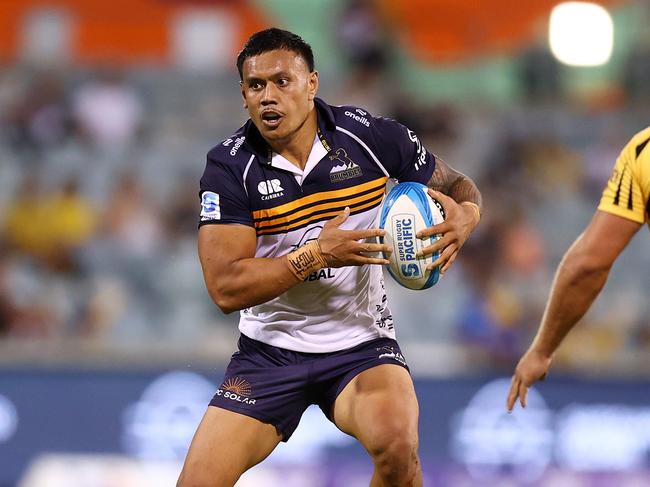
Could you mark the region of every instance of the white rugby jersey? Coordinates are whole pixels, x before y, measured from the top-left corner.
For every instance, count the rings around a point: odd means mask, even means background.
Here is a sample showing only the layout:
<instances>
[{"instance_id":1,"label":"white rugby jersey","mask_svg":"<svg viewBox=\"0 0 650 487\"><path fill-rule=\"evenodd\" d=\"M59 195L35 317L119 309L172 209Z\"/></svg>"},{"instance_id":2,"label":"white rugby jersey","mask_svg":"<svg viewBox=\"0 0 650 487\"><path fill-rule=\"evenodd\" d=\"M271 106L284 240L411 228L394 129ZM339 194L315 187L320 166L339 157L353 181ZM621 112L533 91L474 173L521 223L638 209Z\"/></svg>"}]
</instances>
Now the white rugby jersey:
<instances>
[{"instance_id":1,"label":"white rugby jersey","mask_svg":"<svg viewBox=\"0 0 650 487\"><path fill-rule=\"evenodd\" d=\"M206 169L200 182L201 224L239 224L254 227L257 235L256 257L277 257L296 249L319 236L324 224L346 207L350 207L350 216L341 229L365 229L377 226L378 214L388 178L426 184L435 169L435 157L426 151L414 133L394 120L374 117L362 109L348 106L337 107L328 105L317 97L315 104L318 116L318 137L304 171L272 152L250 120L233 135L208 152ZM239 330L246 336L274 346L301 352L320 353L342 350L379 337L395 338L394 324L388 304L380 265L322 269L276 298L240 312Z\"/></svg>"}]
</instances>

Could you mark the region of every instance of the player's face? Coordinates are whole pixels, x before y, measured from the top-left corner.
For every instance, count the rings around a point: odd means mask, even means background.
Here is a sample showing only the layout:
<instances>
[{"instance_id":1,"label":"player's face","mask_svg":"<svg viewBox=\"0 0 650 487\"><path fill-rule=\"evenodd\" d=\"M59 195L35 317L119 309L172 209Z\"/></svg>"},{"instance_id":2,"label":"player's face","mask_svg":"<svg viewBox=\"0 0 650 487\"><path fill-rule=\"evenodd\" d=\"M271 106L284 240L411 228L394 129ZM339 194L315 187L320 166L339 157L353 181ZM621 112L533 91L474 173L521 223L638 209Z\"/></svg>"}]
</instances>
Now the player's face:
<instances>
[{"instance_id":1,"label":"player's face","mask_svg":"<svg viewBox=\"0 0 650 487\"><path fill-rule=\"evenodd\" d=\"M306 62L297 53L286 50L273 50L247 59L243 62L241 89L245 108L248 109L251 119L266 140L280 142L291 139L303 125L313 107L313 102L318 86L318 77L316 72L310 72Z\"/></svg>"}]
</instances>

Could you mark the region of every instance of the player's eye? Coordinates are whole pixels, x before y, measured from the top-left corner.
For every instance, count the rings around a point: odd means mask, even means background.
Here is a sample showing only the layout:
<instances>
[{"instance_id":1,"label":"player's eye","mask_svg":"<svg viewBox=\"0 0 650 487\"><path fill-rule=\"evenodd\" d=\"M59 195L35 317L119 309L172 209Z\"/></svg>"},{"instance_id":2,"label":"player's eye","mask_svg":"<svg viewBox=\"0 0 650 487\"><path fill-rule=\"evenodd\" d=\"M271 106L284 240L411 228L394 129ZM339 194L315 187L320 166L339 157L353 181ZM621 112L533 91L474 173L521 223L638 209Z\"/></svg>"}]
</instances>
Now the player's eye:
<instances>
[{"instance_id":1,"label":"player's eye","mask_svg":"<svg viewBox=\"0 0 650 487\"><path fill-rule=\"evenodd\" d=\"M251 90L256 91L258 91L262 89L263 89L263 85L261 82L257 81L256 81L254 82L253 82L249 85Z\"/></svg>"},{"instance_id":2,"label":"player's eye","mask_svg":"<svg viewBox=\"0 0 650 487\"><path fill-rule=\"evenodd\" d=\"M277 83L279 85L277 86L283 87L288 85L289 84L289 80L285 78L280 78Z\"/></svg>"}]
</instances>

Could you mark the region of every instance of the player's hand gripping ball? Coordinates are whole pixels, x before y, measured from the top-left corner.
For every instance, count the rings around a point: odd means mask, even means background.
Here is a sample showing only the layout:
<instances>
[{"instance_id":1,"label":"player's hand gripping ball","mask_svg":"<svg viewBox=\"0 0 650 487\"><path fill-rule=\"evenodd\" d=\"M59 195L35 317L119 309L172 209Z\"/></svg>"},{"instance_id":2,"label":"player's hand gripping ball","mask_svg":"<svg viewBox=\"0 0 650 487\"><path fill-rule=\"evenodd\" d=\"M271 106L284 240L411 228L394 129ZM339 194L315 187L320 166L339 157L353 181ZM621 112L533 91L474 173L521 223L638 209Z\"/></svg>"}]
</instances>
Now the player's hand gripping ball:
<instances>
[{"instance_id":1,"label":"player's hand gripping ball","mask_svg":"<svg viewBox=\"0 0 650 487\"><path fill-rule=\"evenodd\" d=\"M437 283L440 276L439 267L427 271L427 266L440 257L441 250L425 257L417 258L416 254L423 248L432 244L441 236L437 235L421 240L415 236L419 231L440 223L444 220L444 210L441 204L427 194L428 186L413 182L404 182L394 186L387 196L381 208L379 227L386 231L385 237L380 238L381 243L385 243L393 247L393 253L384 257L391 261L388 269L391 276L401 285L412 290L420 290L429 288Z\"/></svg>"}]
</instances>

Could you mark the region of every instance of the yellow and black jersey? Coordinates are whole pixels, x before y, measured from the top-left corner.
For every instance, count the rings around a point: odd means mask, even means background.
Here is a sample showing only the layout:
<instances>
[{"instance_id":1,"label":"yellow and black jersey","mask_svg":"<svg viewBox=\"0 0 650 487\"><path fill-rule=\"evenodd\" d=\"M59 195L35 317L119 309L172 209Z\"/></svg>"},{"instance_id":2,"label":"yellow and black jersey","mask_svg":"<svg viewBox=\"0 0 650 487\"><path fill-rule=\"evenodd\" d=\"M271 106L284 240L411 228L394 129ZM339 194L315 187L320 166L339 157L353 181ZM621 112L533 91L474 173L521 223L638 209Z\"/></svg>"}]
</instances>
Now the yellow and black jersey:
<instances>
[{"instance_id":1,"label":"yellow and black jersey","mask_svg":"<svg viewBox=\"0 0 650 487\"><path fill-rule=\"evenodd\" d=\"M642 224L648 221L648 214L650 210L650 147L648 147L650 140L650 126L634 136L623 149L617 160L610 178L604 190L598 209Z\"/></svg>"}]
</instances>

